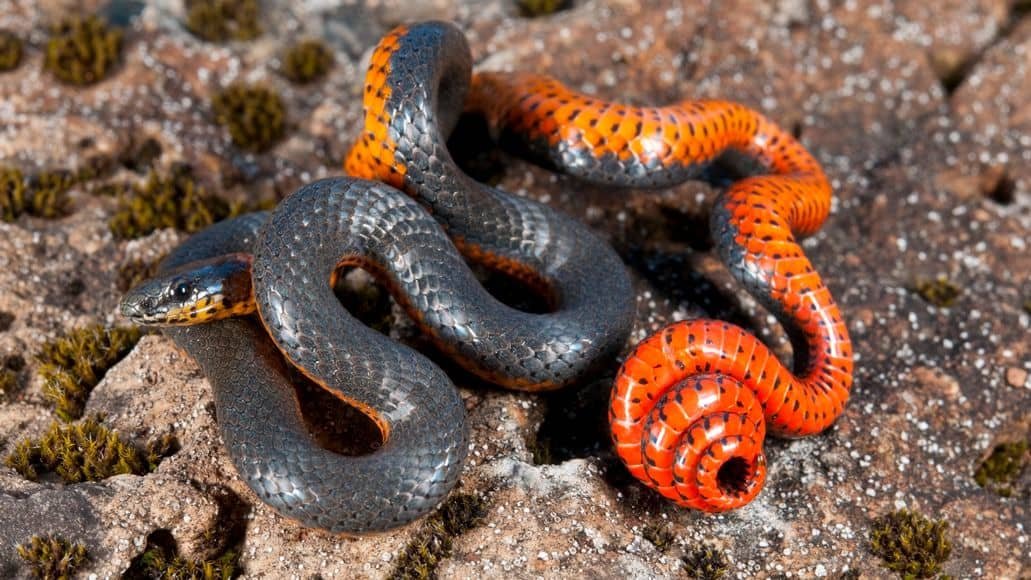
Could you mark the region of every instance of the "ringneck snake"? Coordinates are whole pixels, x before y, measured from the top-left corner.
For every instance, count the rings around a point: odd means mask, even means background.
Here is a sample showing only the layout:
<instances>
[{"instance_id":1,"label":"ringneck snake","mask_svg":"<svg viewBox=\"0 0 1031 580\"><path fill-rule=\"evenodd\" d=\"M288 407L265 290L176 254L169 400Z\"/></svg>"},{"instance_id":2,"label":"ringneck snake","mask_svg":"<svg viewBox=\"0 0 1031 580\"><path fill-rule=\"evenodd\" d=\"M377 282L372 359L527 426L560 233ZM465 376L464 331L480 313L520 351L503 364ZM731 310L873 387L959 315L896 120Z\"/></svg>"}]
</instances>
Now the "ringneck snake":
<instances>
[{"instance_id":1,"label":"ringneck snake","mask_svg":"<svg viewBox=\"0 0 1031 580\"><path fill-rule=\"evenodd\" d=\"M768 348L743 329L717 320L675 322L636 345L620 369L610 399L609 420L616 451L634 477L683 506L718 512L748 504L762 487L766 472L762 446L766 431L791 438L823 431L841 414L852 382L851 346L841 313L795 239L818 230L829 212L831 189L817 161L790 135L752 109L726 101L689 101L666 107L629 107L574 92L552 79L534 74L471 73L471 56L463 34L451 24L431 22L397 28L382 39L371 57L364 92L365 128L344 161L349 177L314 182L286 199L271 215L254 214L214 226L183 244L163 266L166 277L154 282L168 293L197 272L199 259L221 279L241 280L230 306L210 298L201 312L180 322L217 321L167 330L199 362L214 386L222 436L240 473L265 502L305 524L355 534L388 530L424 515L454 486L465 454L464 410L450 380L423 356L368 329L347 314L332 296L331 283L340 267L359 265L375 273L435 345L472 373L506 387L534 391L564 387L612 360L624 343L632 322L632 291L625 268L608 245L582 225L547 206L479 184L457 169L445 142L463 109L483 115L513 150L589 182L632 187L660 187L696 177L718 157L762 165L766 173L737 180L715 201L710 227L721 257L737 280L809 347L795 354L797 374L786 368ZM316 446L296 408L284 360L370 417L380 429L385 445L368 457L340 457ZM551 312L533 315L504 306L482 289L462 261L463 257L526 282L549 298ZM261 322L227 317L255 312Z\"/></svg>"}]
</instances>

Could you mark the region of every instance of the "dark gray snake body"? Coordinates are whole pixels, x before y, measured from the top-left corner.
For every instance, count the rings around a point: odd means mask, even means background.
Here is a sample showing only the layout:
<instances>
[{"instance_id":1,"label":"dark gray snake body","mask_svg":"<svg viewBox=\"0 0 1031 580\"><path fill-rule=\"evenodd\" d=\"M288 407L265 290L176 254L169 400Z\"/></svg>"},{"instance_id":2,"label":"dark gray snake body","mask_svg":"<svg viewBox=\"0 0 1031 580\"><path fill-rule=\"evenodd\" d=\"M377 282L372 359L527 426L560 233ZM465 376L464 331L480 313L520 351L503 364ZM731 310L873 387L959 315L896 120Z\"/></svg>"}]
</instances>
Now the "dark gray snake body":
<instances>
[{"instance_id":1,"label":"dark gray snake body","mask_svg":"<svg viewBox=\"0 0 1031 580\"><path fill-rule=\"evenodd\" d=\"M307 525L356 534L389 530L427 513L455 486L468 445L461 398L447 376L424 356L369 329L347 313L334 296L330 282L341 265L360 265L376 274L435 345L473 373L504 386L526 390L562 388L615 357L629 333L633 315L633 294L627 270L613 250L589 229L545 205L482 186L461 173L446 150L446 139L460 113L470 74L468 46L454 27L434 25L416 28L393 74L389 121L391 142L399 144L392 166L406 168L404 183L395 183L419 202L387 185L346 177L311 182L283 201L270 215L255 214L218 224L186 241L162 266L165 272L198 260L238 252L253 254L253 291L261 321L231 319L165 330L200 364L213 385L220 427L232 460L249 486L276 510ZM344 457L321 448L307 430L291 385L284 357L301 372L374 420L384 437L384 446L368 456ZM542 315L507 307L482 288L461 255L484 266L524 279L547 294L553 310Z\"/></svg>"},{"instance_id":2,"label":"dark gray snake body","mask_svg":"<svg viewBox=\"0 0 1031 580\"><path fill-rule=\"evenodd\" d=\"M611 352L596 351L592 337L576 334L591 329L583 311L563 308L565 296L578 294L559 289L559 309L549 314L528 314L503 305L483 289L441 227L418 203L387 185L339 177L308 184L282 202L272 214L253 214L216 225L185 242L162 266L164 271L230 252L252 252L254 293L263 326L251 320L232 319L165 330L200 363L214 388L220 428L230 454L244 480L265 501L285 515L312 526L354 534L383 531L411 521L433 508L456 483L467 446L464 408L449 378L423 355L364 326L337 302L329 282L340 264L361 265L377 273L399 301L445 349L504 375L516 369L530 377L559 375L576 364L589 365ZM384 434L385 444L370 456L346 457L320 448L308 431L298 407L282 355L303 373L373 419ZM594 314L605 314L600 304Z\"/></svg>"}]
</instances>

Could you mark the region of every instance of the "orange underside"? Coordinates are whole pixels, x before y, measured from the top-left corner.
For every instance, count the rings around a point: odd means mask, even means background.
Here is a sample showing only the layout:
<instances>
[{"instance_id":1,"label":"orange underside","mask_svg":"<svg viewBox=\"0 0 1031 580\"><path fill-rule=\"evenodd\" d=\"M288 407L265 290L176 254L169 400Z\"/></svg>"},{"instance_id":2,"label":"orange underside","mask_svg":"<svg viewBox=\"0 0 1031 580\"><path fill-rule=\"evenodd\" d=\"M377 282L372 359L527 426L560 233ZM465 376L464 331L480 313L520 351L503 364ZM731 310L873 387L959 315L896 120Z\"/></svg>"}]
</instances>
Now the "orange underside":
<instances>
[{"instance_id":1,"label":"orange underside","mask_svg":"<svg viewBox=\"0 0 1031 580\"><path fill-rule=\"evenodd\" d=\"M762 444L766 431L785 436L812 435L829 427L843 411L852 381L852 354L847 329L834 300L795 239L816 231L828 216L832 189L818 163L796 139L758 113L742 105L724 101L688 101L664 107L634 107L612 103L569 90L555 80L541 75L482 73L474 77L467 107L484 115L488 122L553 146L563 144L599 157L608 155L647 162L688 165L708 163L730 148L762 162L769 174L738 180L721 198L736 234L732 242L746 250L745 263L736 267L763 273L773 299L802 331L809 343L809 367L803 376L795 376L756 338L736 326L708 319L675 323L642 341L624 362L612 391L610 413L612 437L619 456L638 479L681 505L708 511L721 511L747 504L761 489L766 473ZM344 162L347 173L403 187L405 168L395 162L395 144L387 136L390 71L389 62L406 30L403 26L384 38L372 57L365 88L365 129ZM466 246L466 254L485 253ZM519 272L519 264L501 266Z\"/></svg>"}]
</instances>

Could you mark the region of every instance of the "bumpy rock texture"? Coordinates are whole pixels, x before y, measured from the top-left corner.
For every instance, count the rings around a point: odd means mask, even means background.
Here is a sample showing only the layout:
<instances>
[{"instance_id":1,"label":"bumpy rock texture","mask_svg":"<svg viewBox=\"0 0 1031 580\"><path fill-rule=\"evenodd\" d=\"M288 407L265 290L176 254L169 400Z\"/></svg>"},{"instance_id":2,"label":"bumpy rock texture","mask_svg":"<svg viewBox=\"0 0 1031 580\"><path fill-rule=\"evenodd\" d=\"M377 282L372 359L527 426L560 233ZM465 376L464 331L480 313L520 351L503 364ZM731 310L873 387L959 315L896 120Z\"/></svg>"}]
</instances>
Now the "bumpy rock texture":
<instances>
[{"instance_id":1,"label":"bumpy rock texture","mask_svg":"<svg viewBox=\"0 0 1031 580\"><path fill-rule=\"evenodd\" d=\"M263 35L247 43L207 44L186 32L179 0L86 2L126 28L121 62L107 80L85 89L62 86L41 70L48 25L78 3L16 0L0 3L0 27L20 35L26 46L20 66L0 75L0 162L24 170L82 167L91 155L112 155L150 138L160 144L159 170L186 161L208 187L238 201L285 195L312 178L340 173L342 156L357 133L364 62L378 37L397 22L418 17L454 18L467 30L479 67L545 71L587 92L644 105L691 97L739 99L798 132L834 180L835 213L805 247L843 308L857 353L856 383L848 410L832 430L813 439L768 442L769 482L759 498L743 510L716 516L687 512L663 502L631 480L613 458L602 428L609 377L599 375L578 391L542 396L502 392L460 377L472 427L472 447L460 488L487 500L485 521L457 537L438 571L444 577L676 577L685 574L680 556L705 542L726 551L729 577L834 577L857 569L865 577L890 577L869 550L868 531L874 517L902 507L949 520L953 552L942 571L957 577L1016 577L1027 573L1030 557L1027 474L1008 499L980 488L972 475L997 444L1029 438L1031 289L1031 18L1007 0L947 1L578 1L558 14L528 19L509 0L448 1L263 2ZM182 448L147 476L120 476L92 484L33 483L0 466L0 575L27 575L13 548L35 534L55 533L88 546L90 571L104 578L122 575L155 531L168 530L188 559L236 548L245 575L277 577L382 577L391 571L418 525L376 538L346 539L300 528L269 511L241 484L218 438L210 389L196 366L159 335L146 337L96 388L86 408L136 442L173 431ZM167 229L130 243L115 240L106 228L117 202L75 186L71 214L57 221L26 217L0 227L0 314L0 359L17 371L18 382L0 407L0 452L44 431L52 418L31 358L43 342L69 328L93 322L116 323L118 265L134 259L153 260L184 238ZM790 357L786 335L730 278L711 251L705 224L714 189L696 183L661 191L613 191L584 185L498 154L501 187L557 205L607 235L633 270L640 304L634 341L671 320L706 314L742 324ZM210 97L234 81L263 82L279 90L287 109L287 135L267 154L247 154L215 122ZM276 73L282 49L301 37L321 38L335 53L335 65L323 81L299 88ZM914 288L943 276L961 291L949 308L929 304ZM120 183L143 179L127 163L104 179ZM656 525L674 534L669 543L656 541Z\"/></svg>"}]
</instances>

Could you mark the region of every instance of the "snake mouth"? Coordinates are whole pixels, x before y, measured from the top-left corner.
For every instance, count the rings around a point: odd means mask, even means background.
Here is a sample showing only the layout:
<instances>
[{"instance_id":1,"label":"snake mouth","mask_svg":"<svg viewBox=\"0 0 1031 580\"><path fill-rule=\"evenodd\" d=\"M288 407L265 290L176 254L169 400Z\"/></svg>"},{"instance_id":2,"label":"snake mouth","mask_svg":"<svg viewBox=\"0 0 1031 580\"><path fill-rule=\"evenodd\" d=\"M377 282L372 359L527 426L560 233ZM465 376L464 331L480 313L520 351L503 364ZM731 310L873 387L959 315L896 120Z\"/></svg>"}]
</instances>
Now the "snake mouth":
<instances>
[{"instance_id":1,"label":"snake mouth","mask_svg":"<svg viewBox=\"0 0 1031 580\"><path fill-rule=\"evenodd\" d=\"M149 299L135 296L131 294L125 297L120 304L120 311L123 316L133 322L139 324L155 324L166 318L167 312L156 312L153 305Z\"/></svg>"}]
</instances>

